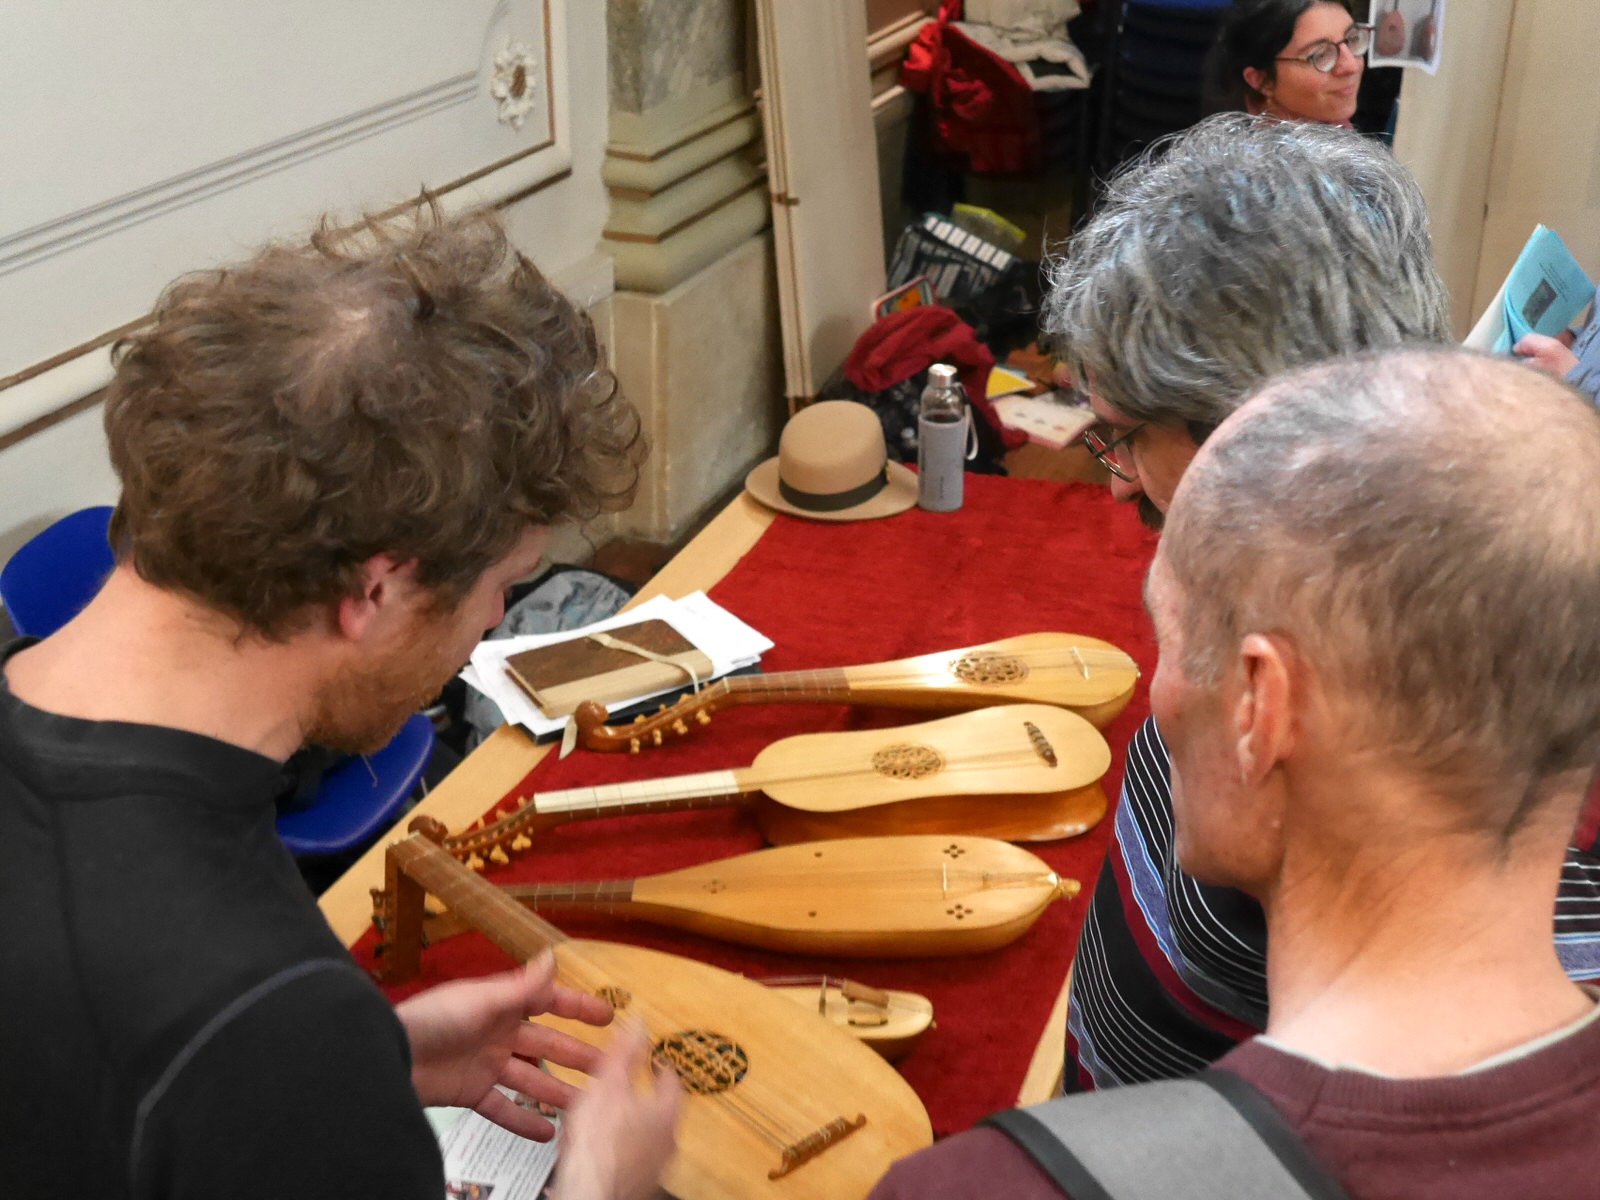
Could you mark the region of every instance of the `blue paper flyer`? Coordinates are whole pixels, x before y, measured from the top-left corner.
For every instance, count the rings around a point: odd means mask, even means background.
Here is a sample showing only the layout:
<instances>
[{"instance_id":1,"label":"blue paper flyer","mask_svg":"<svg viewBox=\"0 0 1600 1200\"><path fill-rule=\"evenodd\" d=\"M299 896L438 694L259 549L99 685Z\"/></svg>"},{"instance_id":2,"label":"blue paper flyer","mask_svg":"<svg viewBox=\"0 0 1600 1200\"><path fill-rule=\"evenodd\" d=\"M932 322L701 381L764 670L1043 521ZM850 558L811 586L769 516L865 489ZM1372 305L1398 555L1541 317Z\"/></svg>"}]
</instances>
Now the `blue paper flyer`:
<instances>
[{"instance_id":1,"label":"blue paper flyer","mask_svg":"<svg viewBox=\"0 0 1600 1200\"><path fill-rule=\"evenodd\" d=\"M1533 331L1553 337L1567 329L1595 297L1595 285L1555 232L1539 224L1523 248L1505 282L1464 344L1507 354L1522 336Z\"/></svg>"}]
</instances>

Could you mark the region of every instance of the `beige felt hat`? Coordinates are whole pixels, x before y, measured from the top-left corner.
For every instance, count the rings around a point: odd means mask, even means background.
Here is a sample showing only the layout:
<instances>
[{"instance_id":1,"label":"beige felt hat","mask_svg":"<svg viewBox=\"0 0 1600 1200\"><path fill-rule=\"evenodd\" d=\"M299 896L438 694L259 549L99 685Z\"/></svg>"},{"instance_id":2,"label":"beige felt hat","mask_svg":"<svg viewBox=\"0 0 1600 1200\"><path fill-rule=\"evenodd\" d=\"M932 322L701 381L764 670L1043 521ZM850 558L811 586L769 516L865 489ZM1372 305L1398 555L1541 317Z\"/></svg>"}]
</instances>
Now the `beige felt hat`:
<instances>
[{"instance_id":1,"label":"beige felt hat","mask_svg":"<svg viewBox=\"0 0 1600 1200\"><path fill-rule=\"evenodd\" d=\"M817 402L799 411L786 425L780 439L779 455L760 464L747 476L746 487L753 497L768 507L797 516L824 521L854 521L890 516L910 508L917 500L917 476L903 465L888 460L880 420L870 407L853 401L836 400Z\"/></svg>"}]
</instances>

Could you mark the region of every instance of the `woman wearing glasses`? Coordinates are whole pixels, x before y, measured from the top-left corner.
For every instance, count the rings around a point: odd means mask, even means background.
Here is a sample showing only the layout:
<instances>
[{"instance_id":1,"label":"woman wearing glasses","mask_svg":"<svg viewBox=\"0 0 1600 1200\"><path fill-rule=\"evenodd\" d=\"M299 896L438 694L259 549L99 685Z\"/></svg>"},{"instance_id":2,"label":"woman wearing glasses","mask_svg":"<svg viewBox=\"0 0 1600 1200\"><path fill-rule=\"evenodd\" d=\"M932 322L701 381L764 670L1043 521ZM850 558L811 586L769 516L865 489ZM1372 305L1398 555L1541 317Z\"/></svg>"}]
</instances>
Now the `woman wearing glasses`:
<instances>
[{"instance_id":1,"label":"woman wearing glasses","mask_svg":"<svg viewBox=\"0 0 1600 1200\"><path fill-rule=\"evenodd\" d=\"M1283 119L1349 126L1355 110L1372 28L1355 22L1348 4L1340 0L1236 0L1225 16L1209 62L1210 88L1220 108L1268 114Z\"/></svg>"}]
</instances>

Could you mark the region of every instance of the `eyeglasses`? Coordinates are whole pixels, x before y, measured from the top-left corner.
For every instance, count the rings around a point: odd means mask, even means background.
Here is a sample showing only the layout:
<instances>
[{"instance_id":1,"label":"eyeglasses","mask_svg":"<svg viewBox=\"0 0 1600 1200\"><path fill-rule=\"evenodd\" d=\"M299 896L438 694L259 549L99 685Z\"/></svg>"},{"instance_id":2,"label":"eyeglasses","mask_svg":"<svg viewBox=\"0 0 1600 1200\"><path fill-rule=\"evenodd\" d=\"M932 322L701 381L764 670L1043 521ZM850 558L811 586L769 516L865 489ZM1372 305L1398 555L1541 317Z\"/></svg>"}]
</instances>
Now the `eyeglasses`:
<instances>
[{"instance_id":1,"label":"eyeglasses","mask_svg":"<svg viewBox=\"0 0 1600 1200\"><path fill-rule=\"evenodd\" d=\"M1130 456L1128 442L1145 426L1142 422L1120 433L1113 427L1103 422L1096 422L1081 435L1081 442L1093 457L1102 464L1117 478L1126 482L1136 482L1137 477L1131 468L1131 458L1128 467L1119 464L1117 456Z\"/></svg>"},{"instance_id":2,"label":"eyeglasses","mask_svg":"<svg viewBox=\"0 0 1600 1200\"><path fill-rule=\"evenodd\" d=\"M1354 57L1358 58L1367 52L1372 39L1373 25L1354 24L1339 42L1323 41L1314 44L1304 55L1295 57L1279 56L1274 61L1302 62L1322 73L1331 73L1338 63L1340 46L1347 48Z\"/></svg>"}]
</instances>

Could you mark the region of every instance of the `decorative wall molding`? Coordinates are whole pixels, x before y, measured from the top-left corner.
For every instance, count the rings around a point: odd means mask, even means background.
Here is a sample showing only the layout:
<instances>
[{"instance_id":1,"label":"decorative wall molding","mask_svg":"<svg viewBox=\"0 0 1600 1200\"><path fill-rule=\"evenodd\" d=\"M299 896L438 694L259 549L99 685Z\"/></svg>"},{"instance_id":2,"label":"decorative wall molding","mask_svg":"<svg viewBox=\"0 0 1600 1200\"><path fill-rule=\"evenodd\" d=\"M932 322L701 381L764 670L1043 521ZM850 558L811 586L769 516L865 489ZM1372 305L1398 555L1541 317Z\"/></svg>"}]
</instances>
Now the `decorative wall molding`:
<instances>
[{"instance_id":1,"label":"decorative wall molding","mask_svg":"<svg viewBox=\"0 0 1600 1200\"><path fill-rule=\"evenodd\" d=\"M742 73L679 97L645 113L615 113L601 176L612 199L604 240L616 259L619 288L658 293L673 288L766 226L765 170L758 164L761 132L753 98L744 93Z\"/></svg>"},{"instance_id":2,"label":"decorative wall molding","mask_svg":"<svg viewBox=\"0 0 1600 1200\"><path fill-rule=\"evenodd\" d=\"M27 229L0 238L0 276L30 266L44 258L117 233L130 225L250 184L268 173L289 169L317 156L332 153L355 141L380 135L387 130L472 101L478 95L477 75L467 72L415 92L250 149ZM550 144L548 139L529 153Z\"/></svg>"},{"instance_id":3,"label":"decorative wall molding","mask_svg":"<svg viewBox=\"0 0 1600 1200\"><path fill-rule=\"evenodd\" d=\"M761 126L752 102L747 101L700 132L685 135L673 143L670 148L649 156L618 151L609 143L601 177L612 194L655 194L716 162L725 159L747 147L758 147Z\"/></svg>"},{"instance_id":4,"label":"decorative wall molding","mask_svg":"<svg viewBox=\"0 0 1600 1200\"><path fill-rule=\"evenodd\" d=\"M109 379L107 344L138 323L164 284L181 271L237 257L266 238L293 235L328 208L351 214L394 205L428 187L452 210L518 198L567 176L572 164L565 0L472 0L396 13L391 0L343 0L335 13L316 0L281 0L268 17L160 6L103 6L91 0L65 0L47 6L10 6L0 17L0 42L34 47L39 58L13 67L14 95L24 99L0 135L0 156L24 183L7 191L13 227L0 215L0 307L9 317L0 331L0 437L75 406ZM100 95L115 95L131 112L53 102L64 75L94 78ZM496 57L510 63L504 96L494 95ZM519 110L517 122L501 123L503 101ZM520 67L523 92L512 96ZM90 20L96 37L81 36Z\"/></svg>"}]
</instances>

